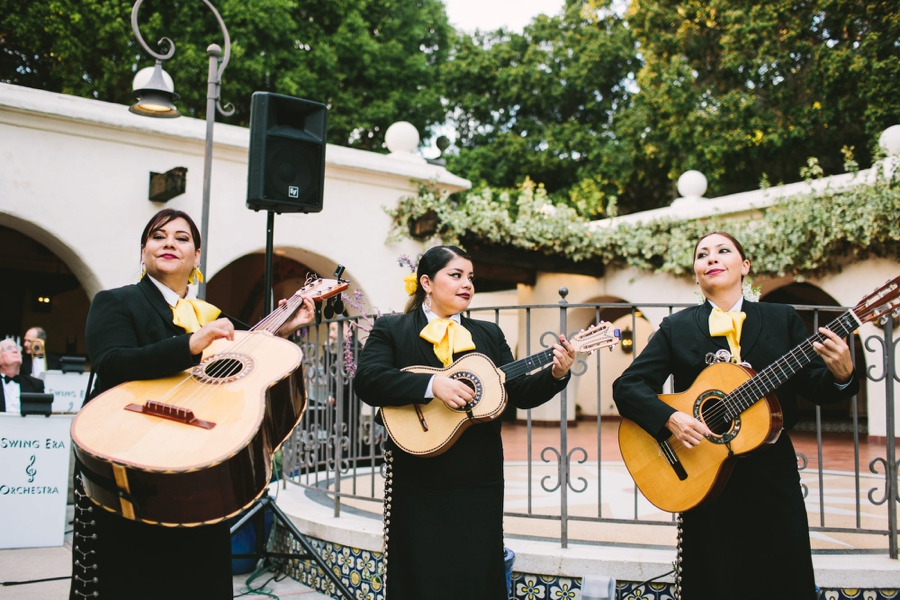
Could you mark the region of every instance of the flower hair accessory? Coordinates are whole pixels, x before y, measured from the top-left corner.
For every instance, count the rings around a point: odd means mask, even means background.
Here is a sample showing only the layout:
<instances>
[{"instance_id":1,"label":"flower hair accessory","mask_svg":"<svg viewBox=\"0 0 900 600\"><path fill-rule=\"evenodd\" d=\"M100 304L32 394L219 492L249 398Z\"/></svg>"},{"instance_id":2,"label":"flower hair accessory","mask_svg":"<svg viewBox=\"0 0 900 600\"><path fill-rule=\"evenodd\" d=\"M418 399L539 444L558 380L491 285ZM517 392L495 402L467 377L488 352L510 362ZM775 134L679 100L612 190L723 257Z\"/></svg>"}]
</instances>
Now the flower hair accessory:
<instances>
[{"instance_id":1,"label":"flower hair accessory","mask_svg":"<svg viewBox=\"0 0 900 600\"><path fill-rule=\"evenodd\" d=\"M405 289L408 295L413 295L416 293L418 285L415 273L411 273L404 277Z\"/></svg>"},{"instance_id":2,"label":"flower hair accessory","mask_svg":"<svg viewBox=\"0 0 900 600\"><path fill-rule=\"evenodd\" d=\"M405 289L407 294L411 296L415 294L418 288L418 281L416 275L416 265L410 260L409 256L404 254L398 258L398 266L407 266L411 269L411 273L404 277Z\"/></svg>"}]
</instances>

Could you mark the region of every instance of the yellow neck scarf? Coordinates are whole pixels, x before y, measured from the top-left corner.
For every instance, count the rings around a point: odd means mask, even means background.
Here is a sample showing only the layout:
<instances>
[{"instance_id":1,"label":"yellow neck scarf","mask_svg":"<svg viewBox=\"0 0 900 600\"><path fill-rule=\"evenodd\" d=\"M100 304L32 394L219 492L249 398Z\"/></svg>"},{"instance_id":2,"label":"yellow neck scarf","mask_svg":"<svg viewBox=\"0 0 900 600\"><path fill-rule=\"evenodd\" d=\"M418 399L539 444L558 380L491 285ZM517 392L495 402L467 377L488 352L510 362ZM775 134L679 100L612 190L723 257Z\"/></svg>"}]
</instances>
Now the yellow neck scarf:
<instances>
[{"instance_id":1,"label":"yellow neck scarf","mask_svg":"<svg viewBox=\"0 0 900 600\"><path fill-rule=\"evenodd\" d=\"M453 363L453 353L476 349L469 331L461 325L450 319L442 319L438 318L431 321L420 333L420 337L434 344L434 353L446 368Z\"/></svg>"},{"instance_id":2,"label":"yellow neck scarf","mask_svg":"<svg viewBox=\"0 0 900 600\"><path fill-rule=\"evenodd\" d=\"M745 312L729 312L723 311L717 307L714 307L709 318L709 327L711 336L726 336L732 355L733 362L738 364L741 362L740 347L740 342L742 325L746 317Z\"/></svg>"},{"instance_id":3,"label":"yellow neck scarf","mask_svg":"<svg viewBox=\"0 0 900 600\"><path fill-rule=\"evenodd\" d=\"M196 332L204 325L216 319L221 313L220 309L202 300L196 299L179 299L175 307L172 308L173 314L173 322L176 326L181 327L189 333Z\"/></svg>"}]
</instances>

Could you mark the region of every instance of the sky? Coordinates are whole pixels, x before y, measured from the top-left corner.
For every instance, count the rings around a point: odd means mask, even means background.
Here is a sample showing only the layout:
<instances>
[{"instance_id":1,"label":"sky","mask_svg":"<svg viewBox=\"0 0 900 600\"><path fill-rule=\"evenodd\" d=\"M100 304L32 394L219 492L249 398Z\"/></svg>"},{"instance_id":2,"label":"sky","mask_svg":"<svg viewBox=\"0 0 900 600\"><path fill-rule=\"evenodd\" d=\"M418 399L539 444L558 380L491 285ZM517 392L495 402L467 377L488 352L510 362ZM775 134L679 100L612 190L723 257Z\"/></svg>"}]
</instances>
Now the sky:
<instances>
[{"instance_id":1,"label":"sky","mask_svg":"<svg viewBox=\"0 0 900 600\"><path fill-rule=\"evenodd\" d=\"M564 0L444 0L449 21L455 27L471 33L477 28L483 30L493 30L503 26L521 32L523 28L536 14L547 14L552 15L561 11Z\"/></svg>"}]
</instances>

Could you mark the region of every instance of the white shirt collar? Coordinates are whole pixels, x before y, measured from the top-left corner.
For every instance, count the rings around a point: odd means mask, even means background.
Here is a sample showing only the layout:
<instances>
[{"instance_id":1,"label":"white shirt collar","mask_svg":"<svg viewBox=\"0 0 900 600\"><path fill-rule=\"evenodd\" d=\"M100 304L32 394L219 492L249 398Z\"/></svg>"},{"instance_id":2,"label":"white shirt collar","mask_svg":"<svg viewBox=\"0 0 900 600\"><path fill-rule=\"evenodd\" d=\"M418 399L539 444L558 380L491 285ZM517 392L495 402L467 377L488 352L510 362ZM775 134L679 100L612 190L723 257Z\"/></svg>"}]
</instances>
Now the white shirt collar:
<instances>
[{"instance_id":1,"label":"white shirt collar","mask_svg":"<svg viewBox=\"0 0 900 600\"><path fill-rule=\"evenodd\" d=\"M422 309L429 323L434 320L440 318L430 310L423 304ZM461 325L461 318L459 313L452 315L449 318L449 319Z\"/></svg>"},{"instance_id":2,"label":"white shirt collar","mask_svg":"<svg viewBox=\"0 0 900 600\"><path fill-rule=\"evenodd\" d=\"M6 382L0 376L0 383L3 387L6 407L6 412L11 413L20 413L20 398L21 388L19 383L14 381Z\"/></svg>"},{"instance_id":3,"label":"white shirt collar","mask_svg":"<svg viewBox=\"0 0 900 600\"><path fill-rule=\"evenodd\" d=\"M731 309L724 312L739 312L741 311L744 299L742 295ZM711 300L707 300L713 307L717 307Z\"/></svg>"},{"instance_id":4,"label":"white shirt collar","mask_svg":"<svg viewBox=\"0 0 900 600\"><path fill-rule=\"evenodd\" d=\"M164 284L160 282L148 274L144 275L150 279L150 280L159 290L168 304L172 307L176 306L179 299L180 299L180 295ZM186 298L196 298L197 294L197 287L189 284L188 287Z\"/></svg>"}]
</instances>

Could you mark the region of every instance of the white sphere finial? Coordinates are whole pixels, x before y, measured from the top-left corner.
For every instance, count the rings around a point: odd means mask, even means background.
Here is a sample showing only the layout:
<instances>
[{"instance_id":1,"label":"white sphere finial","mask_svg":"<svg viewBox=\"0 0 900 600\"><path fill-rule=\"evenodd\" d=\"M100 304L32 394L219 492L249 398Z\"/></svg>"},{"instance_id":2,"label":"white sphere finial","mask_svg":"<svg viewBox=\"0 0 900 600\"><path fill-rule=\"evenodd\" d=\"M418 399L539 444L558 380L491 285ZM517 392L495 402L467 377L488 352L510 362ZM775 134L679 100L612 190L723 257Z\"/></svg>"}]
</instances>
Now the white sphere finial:
<instances>
[{"instance_id":1,"label":"white sphere finial","mask_svg":"<svg viewBox=\"0 0 900 600\"><path fill-rule=\"evenodd\" d=\"M893 125L883 131L879 138L879 144L884 150L888 156L900 155L900 125Z\"/></svg>"},{"instance_id":2,"label":"white sphere finial","mask_svg":"<svg viewBox=\"0 0 900 600\"><path fill-rule=\"evenodd\" d=\"M404 121L392 123L385 133L385 144L391 153L412 154L418 147L420 138L417 129L411 123Z\"/></svg>"},{"instance_id":3,"label":"white sphere finial","mask_svg":"<svg viewBox=\"0 0 900 600\"><path fill-rule=\"evenodd\" d=\"M707 179L701 172L694 170L689 170L682 174L678 179L677 188L682 197L687 198L702 198L707 189Z\"/></svg>"}]
</instances>

